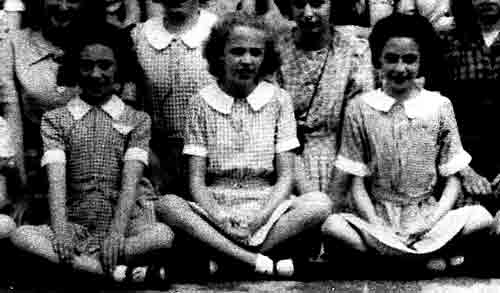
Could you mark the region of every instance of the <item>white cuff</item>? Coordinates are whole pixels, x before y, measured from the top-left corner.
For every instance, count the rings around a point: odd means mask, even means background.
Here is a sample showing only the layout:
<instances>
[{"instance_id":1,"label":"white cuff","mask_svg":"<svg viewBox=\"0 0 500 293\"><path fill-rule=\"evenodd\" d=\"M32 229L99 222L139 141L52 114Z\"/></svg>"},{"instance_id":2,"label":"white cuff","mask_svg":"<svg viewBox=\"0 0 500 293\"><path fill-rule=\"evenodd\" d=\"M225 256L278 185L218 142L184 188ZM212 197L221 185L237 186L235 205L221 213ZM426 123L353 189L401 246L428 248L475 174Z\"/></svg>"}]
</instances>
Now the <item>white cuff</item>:
<instances>
[{"instance_id":1,"label":"white cuff","mask_svg":"<svg viewBox=\"0 0 500 293\"><path fill-rule=\"evenodd\" d=\"M362 163L354 161L340 155L338 155L335 161L335 166L345 172L355 175L359 177L364 177L370 175L370 171L366 165Z\"/></svg>"},{"instance_id":2,"label":"white cuff","mask_svg":"<svg viewBox=\"0 0 500 293\"><path fill-rule=\"evenodd\" d=\"M192 155L202 157L206 157L208 153L207 148L203 146L199 145L192 144L188 144L186 145L185 145L183 150L183 154L190 155Z\"/></svg>"},{"instance_id":3,"label":"white cuff","mask_svg":"<svg viewBox=\"0 0 500 293\"><path fill-rule=\"evenodd\" d=\"M297 138L293 138L281 141L276 144L275 151L276 153L280 153L284 152L289 151L296 148L300 146L300 144Z\"/></svg>"},{"instance_id":4,"label":"white cuff","mask_svg":"<svg viewBox=\"0 0 500 293\"><path fill-rule=\"evenodd\" d=\"M4 4L4 10L10 12L16 12L25 11L25 7L24 3L20 0L6 0ZM28 0L31 1L33 0Z\"/></svg>"},{"instance_id":5,"label":"white cuff","mask_svg":"<svg viewBox=\"0 0 500 293\"><path fill-rule=\"evenodd\" d=\"M48 164L55 163L66 163L66 156L64 151L60 149L52 149L45 152L41 160L41 165L42 167Z\"/></svg>"},{"instance_id":6,"label":"white cuff","mask_svg":"<svg viewBox=\"0 0 500 293\"><path fill-rule=\"evenodd\" d=\"M462 150L453 157L446 163L439 166L439 171L440 175L446 177L454 174L468 166L472 159L470 155L464 150Z\"/></svg>"},{"instance_id":7,"label":"white cuff","mask_svg":"<svg viewBox=\"0 0 500 293\"><path fill-rule=\"evenodd\" d=\"M132 147L127 149L124 156L124 161L130 161L134 160L143 162L146 166L149 164L149 156L147 151L141 148L137 147Z\"/></svg>"}]
</instances>

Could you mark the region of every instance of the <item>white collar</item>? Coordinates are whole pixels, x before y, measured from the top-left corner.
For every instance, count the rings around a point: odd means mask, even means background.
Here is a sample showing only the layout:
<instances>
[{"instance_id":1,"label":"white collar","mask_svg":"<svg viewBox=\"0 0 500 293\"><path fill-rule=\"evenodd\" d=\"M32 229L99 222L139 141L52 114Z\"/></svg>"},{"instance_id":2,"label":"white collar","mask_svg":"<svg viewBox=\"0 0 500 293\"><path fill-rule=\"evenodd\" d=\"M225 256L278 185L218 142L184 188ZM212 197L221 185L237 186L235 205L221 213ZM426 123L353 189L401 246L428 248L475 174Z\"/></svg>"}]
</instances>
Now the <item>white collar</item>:
<instances>
[{"instance_id":1,"label":"white collar","mask_svg":"<svg viewBox=\"0 0 500 293\"><path fill-rule=\"evenodd\" d=\"M427 117L431 113L438 109L438 105L442 103L444 99L439 93L421 89L416 96L403 102L403 106L406 114L409 118L422 118ZM397 100L384 93L380 88L370 94L366 94L361 97L363 101L374 109L385 112L389 112Z\"/></svg>"},{"instance_id":2,"label":"white collar","mask_svg":"<svg viewBox=\"0 0 500 293\"><path fill-rule=\"evenodd\" d=\"M201 90L200 93L201 97L213 108L218 111L224 114L230 114L231 110L234 100L234 98L225 93L215 82L206 87ZM261 81L256 87L246 98L247 101L253 110L256 111L260 110L261 108L271 100L275 93L276 86L269 82Z\"/></svg>"},{"instance_id":3,"label":"white collar","mask_svg":"<svg viewBox=\"0 0 500 293\"><path fill-rule=\"evenodd\" d=\"M118 120L125 109L125 105L123 101L117 96L113 95L106 103L100 106L103 111L110 115L113 120ZM80 98L76 97L67 103L67 107L69 111L75 120L79 120L93 107L87 103Z\"/></svg>"},{"instance_id":4,"label":"white collar","mask_svg":"<svg viewBox=\"0 0 500 293\"><path fill-rule=\"evenodd\" d=\"M163 17L159 16L157 17L153 17L144 23L144 33L146 38L152 47L158 50L165 49L174 39L178 38L182 40L185 45L192 49L196 48L201 46L203 42L208 36L213 25L217 19L216 15L204 10L200 10L199 18L192 28L179 36L172 34L166 30L163 24Z\"/></svg>"}]
</instances>

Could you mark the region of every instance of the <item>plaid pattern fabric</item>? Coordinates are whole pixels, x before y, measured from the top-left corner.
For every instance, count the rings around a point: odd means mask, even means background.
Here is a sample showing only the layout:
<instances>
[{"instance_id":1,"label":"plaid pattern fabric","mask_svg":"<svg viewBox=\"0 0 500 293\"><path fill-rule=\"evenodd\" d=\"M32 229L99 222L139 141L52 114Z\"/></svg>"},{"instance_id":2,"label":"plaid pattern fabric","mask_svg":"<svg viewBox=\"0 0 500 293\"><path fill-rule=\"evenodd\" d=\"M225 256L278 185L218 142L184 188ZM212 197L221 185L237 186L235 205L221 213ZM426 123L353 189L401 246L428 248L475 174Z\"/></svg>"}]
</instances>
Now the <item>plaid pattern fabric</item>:
<instances>
[{"instance_id":1,"label":"plaid pattern fabric","mask_svg":"<svg viewBox=\"0 0 500 293\"><path fill-rule=\"evenodd\" d=\"M9 40L0 43L0 64L2 64L0 71L0 76L5 87L2 102L14 103L21 102L23 111L25 135L26 146L32 146L39 147L39 138L40 120L44 112L51 110L64 105L76 94L76 90L71 88L61 87L57 85L57 73L59 68L59 64L56 60L63 53L53 46L44 39L40 32L25 29L20 31L12 31L9 35Z\"/></svg>"},{"instance_id":2,"label":"plaid pattern fabric","mask_svg":"<svg viewBox=\"0 0 500 293\"><path fill-rule=\"evenodd\" d=\"M436 93L423 90L415 97L404 104L389 104L382 108L373 102L378 99L392 99L380 90L366 94L355 100L347 107L346 120L342 134L342 143L336 165L340 169L358 176L369 176L371 185L367 188L374 197L384 201L406 202L433 192L437 182L438 176L447 176L452 175L464 168L470 161L470 156L463 150L450 101Z\"/></svg>"},{"instance_id":3,"label":"plaid pattern fabric","mask_svg":"<svg viewBox=\"0 0 500 293\"><path fill-rule=\"evenodd\" d=\"M366 41L337 31L330 48L325 48L318 51L305 51L296 47L295 42L291 34L282 39L281 45L283 64L281 68L279 79L284 89L288 91L292 97L296 117L304 122L305 126L313 130L307 135L302 155L298 156L296 162L296 168L302 171L297 173L299 184L307 184L312 186L306 189L325 191L329 182L337 147L336 134L340 129L342 107L347 99L351 97L353 93L367 91L374 87L373 69L371 65L370 52ZM328 59L323 74L319 80L322 67L328 54ZM316 97L312 97L317 84L318 88Z\"/></svg>"},{"instance_id":4,"label":"plaid pattern fabric","mask_svg":"<svg viewBox=\"0 0 500 293\"><path fill-rule=\"evenodd\" d=\"M146 26L158 20L152 19L147 23L138 25L132 32L139 61L144 71L149 95L145 103L145 108L152 117L154 134L158 133L162 140L168 138L182 139L186 117L187 106L190 98L211 81L213 77L208 73L206 61L202 56L201 43L197 47L190 46L181 38L174 37L169 44L162 48L153 46L147 34ZM162 17L159 22L153 25L163 26ZM202 15L199 21L204 21Z\"/></svg>"},{"instance_id":5,"label":"plaid pattern fabric","mask_svg":"<svg viewBox=\"0 0 500 293\"><path fill-rule=\"evenodd\" d=\"M440 34L445 44L445 58L451 79L452 81L487 80L498 80L500 77L500 54L498 54L500 47L500 40L497 38L492 45L488 48L485 44L483 39L479 39L471 41L465 42L460 39L455 31Z\"/></svg>"},{"instance_id":6,"label":"plaid pattern fabric","mask_svg":"<svg viewBox=\"0 0 500 293\"><path fill-rule=\"evenodd\" d=\"M127 106L117 122L110 115L98 107L94 107L77 120L66 107L47 112L42 119L41 130L45 151L62 150L66 155L66 176L68 184L67 193L67 209L69 221L84 226L92 236L93 245L99 245L106 235L113 216L114 209L121 190L121 181L124 155L127 150L134 147L141 148L147 152L150 138L150 120L146 113L136 111ZM136 217L140 211L136 208L132 213L132 217Z\"/></svg>"},{"instance_id":7,"label":"plaid pattern fabric","mask_svg":"<svg viewBox=\"0 0 500 293\"><path fill-rule=\"evenodd\" d=\"M435 201L438 177L452 175L467 166L471 158L462 148L452 106L449 100L436 93L421 90L420 94L404 104L395 103L382 106L375 101L392 99L385 95L380 89L366 94L352 101L347 108L346 119L342 134L342 143L336 163L337 167L356 176L369 176L367 187L377 214L391 227L403 233L418 221L424 221L433 214L428 211L434 209L438 206Z\"/></svg>"},{"instance_id":8,"label":"plaid pattern fabric","mask_svg":"<svg viewBox=\"0 0 500 293\"><path fill-rule=\"evenodd\" d=\"M201 91L201 94L192 99L189 112L190 116L186 125L186 138L184 152L193 155L203 155L208 157L207 175L214 177L229 177L233 178L256 177L267 178L274 173L274 159L277 152L287 151L297 147L296 129L292 106L290 98L286 92L273 86L274 91L270 93L269 101L258 109L253 109L246 100L233 100L230 112L226 114L209 105L206 100L213 98L207 95L226 95L214 84ZM188 151L192 148L202 150L201 153L193 153ZM204 93L208 97L203 97Z\"/></svg>"},{"instance_id":9,"label":"plaid pattern fabric","mask_svg":"<svg viewBox=\"0 0 500 293\"><path fill-rule=\"evenodd\" d=\"M214 84L202 90L199 95L192 99L190 106L190 115L186 125L186 144L183 153L207 157L207 168L208 192L239 228L227 230L225 226L220 228L235 238L241 240L251 236L244 233L246 237L241 237L242 231L248 230L248 224L257 212L261 210L272 194L272 185L275 178L274 160L277 153L290 150L298 146L292 102L288 94L270 83L262 82L253 93L255 99L237 100L228 96ZM261 91L265 87L269 90Z\"/></svg>"}]
</instances>

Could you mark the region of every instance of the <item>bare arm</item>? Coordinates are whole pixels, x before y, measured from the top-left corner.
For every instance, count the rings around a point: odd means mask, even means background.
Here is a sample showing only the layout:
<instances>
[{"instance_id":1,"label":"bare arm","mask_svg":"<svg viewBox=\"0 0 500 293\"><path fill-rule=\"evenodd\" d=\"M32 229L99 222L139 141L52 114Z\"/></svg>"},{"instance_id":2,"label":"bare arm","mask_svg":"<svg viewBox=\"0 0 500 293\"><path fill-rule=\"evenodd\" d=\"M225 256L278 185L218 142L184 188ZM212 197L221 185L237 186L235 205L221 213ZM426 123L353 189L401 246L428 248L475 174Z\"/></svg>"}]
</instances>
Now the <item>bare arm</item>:
<instances>
[{"instance_id":1,"label":"bare arm","mask_svg":"<svg viewBox=\"0 0 500 293\"><path fill-rule=\"evenodd\" d=\"M195 202L199 204L202 208L210 214L210 215L218 213L218 206L212 197L208 195L208 191L205 180L206 173L207 169L206 162L206 158L198 156L189 156L189 181L191 194Z\"/></svg>"},{"instance_id":2,"label":"bare arm","mask_svg":"<svg viewBox=\"0 0 500 293\"><path fill-rule=\"evenodd\" d=\"M293 153L289 151L276 154L276 164L277 180L275 185L273 186L272 195L270 199L263 208L261 214L263 219L267 220L278 206L291 194L292 183L293 177Z\"/></svg>"},{"instance_id":3,"label":"bare arm","mask_svg":"<svg viewBox=\"0 0 500 293\"><path fill-rule=\"evenodd\" d=\"M144 164L142 162L135 160L125 160L122 175L122 189L117 204L114 217L111 228L111 232L116 232L122 235L125 233L131 211L137 198L137 188L139 181L142 176L144 168Z\"/></svg>"},{"instance_id":4,"label":"bare arm","mask_svg":"<svg viewBox=\"0 0 500 293\"><path fill-rule=\"evenodd\" d=\"M438 203L438 206L431 218L430 223L431 227L441 219L445 214L451 210L457 200L459 194L460 188L460 183L459 179L455 176L449 176L446 181L446 185L443 192L441 197Z\"/></svg>"},{"instance_id":5,"label":"bare arm","mask_svg":"<svg viewBox=\"0 0 500 293\"><path fill-rule=\"evenodd\" d=\"M52 163L47 165L47 169L49 185L49 194L48 194L51 222L52 227L55 233L64 233L65 231L67 221L66 208L66 174L65 163Z\"/></svg>"},{"instance_id":6,"label":"bare arm","mask_svg":"<svg viewBox=\"0 0 500 293\"><path fill-rule=\"evenodd\" d=\"M374 207L372 202L366 190L363 179L365 178L361 177L355 176L352 181L352 192L354 203L362 218L366 219L369 222L375 224L380 224L380 218L376 215Z\"/></svg>"}]
</instances>

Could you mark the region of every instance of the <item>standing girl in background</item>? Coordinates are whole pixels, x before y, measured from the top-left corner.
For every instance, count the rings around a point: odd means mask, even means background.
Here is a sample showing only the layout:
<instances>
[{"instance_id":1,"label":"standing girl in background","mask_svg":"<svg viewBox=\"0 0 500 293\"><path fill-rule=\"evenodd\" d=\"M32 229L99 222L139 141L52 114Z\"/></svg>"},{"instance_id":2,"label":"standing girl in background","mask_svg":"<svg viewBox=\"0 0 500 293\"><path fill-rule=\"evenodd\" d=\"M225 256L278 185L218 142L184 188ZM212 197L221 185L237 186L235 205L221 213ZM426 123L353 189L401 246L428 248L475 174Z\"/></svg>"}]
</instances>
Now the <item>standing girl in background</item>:
<instances>
[{"instance_id":1,"label":"standing girl in background","mask_svg":"<svg viewBox=\"0 0 500 293\"><path fill-rule=\"evenodd\" d=\"M348 105L342 135L342 144L335 164L337 168L354 175L351 190L356 212L331 215L322 228L327 237L341 241L360 251L375 249L379 254L414 256L431 254L444 246L457 235L466 235L491 225L492 217L482 206L473 206L452 210L460 191L460 183L456 176L457 172L467 167L471 159L462 147L451 103L448 99L435 92L431 92L422 88L422 79L426 78L433 65L433 47L436 42L436 36L430 23L423 16L395 14L377 22L370 38L374 64L383 77L383 88L360 95ZM443 268L446 264L443 259L433 259L427 264L434 269ZM463 258L451 254L450 264L457 265L463 262Z\"/></svg>"},{"instance_id":2,"label":"standing girl in background","mask_svg":"<svg viewBox=\"0 0 500 293\"><path fill-rule=\"evenodd\" d=\"M136 53L144 74L143 81L145 88L145 93L143 103L144 109L152 117L152 140L151 145L154 164L152 164L154 182L162 195L167 192L185 196L187 192L187 174L186 165L182 156L182 149L184 145L184 137L183 133L187 114L187 106L192 96L212 81L202 54L201 47L217 17L199 7L199 0L162 0L158 2L164 7L164 15L151 18L144 23L138 25L132 32Z\"/></svg>"},{"instance_id":3,"label":"standing girl in background","mask_svg":"<svg viewBox=\"0 0 500 293\"><path fill-rule=\"evenodd\" d=\"M147 264L151 253L171 246L173 236L169 227L154 222L154 213L152 205L148 200L146 190L139 188L144 168L148 163L150 132L150 119L146 113L137 111L126 105L115 93L116 86L123 82L124 74L130 65L131 41L128 35L111 26L101 25L97 27L90 27L78 35L80 39L72 48L73 54L66 57L64 66L67 79L73 79L79 87L81 94L68 102L66 106L45 113L42 119L41 131L44 147L44 153L41 164L47 168L49 187L50 226L21 226L12 237L13 244L20 248L55 263L68 264L75 269L101 275L115 274L118 279L125 278L125 269L117 265L135 266ZM135 279L144 279L146 269L142 268L131 272Z\"/></svg>"},{"instance_id":4,"label":"standing girl in background","mask_svg":"<svg viewBox=\"0 0 500 293\"><path fill-rule=\"evenodd\" d=\"M366 41L353 36L336 31L333 26L333 7L330 0L310 1L312 0L296 1L285 1L287 6L281 7L281 11L297 24L297 28L287 33L280 44L283 62L280 71L280 83L291 95L298 127L298 135L301 141L301 149L295 157L296 181L299 194L311 191L326 191L330 181L337 148L342 114L347 100L356 94L373 88L373 76L368 45Z\"/></svg>"},{"instance_id":5,"label":"standing girl in background","mask_svg":"<svg viewBox=\"0 0 500 293\"><path fill-rule=\"evenodd\" d=\"M186 128L186 143L183 153L189 156L189 173L191 196L195 202L188 202L175 195L165 195L157 207L160 219L208 246L223 256L240 262L260 273L272 274L275 269L274 262L267 255L275 247L306 231L319 227L331 212L331 202L324 193L312 192L295 197L291 196L293 172L293 149L298 146L291 99L285 91L263 79L273 74L279 65L279 60L269 28L252 16L236 13L226 15L212 30L204 49L204 56L208 59L209 69L218 82L204 88L191 100ZM276 274L294 274L293 262L289 259L276 262Z\"/></svg>"}]
</instances>

